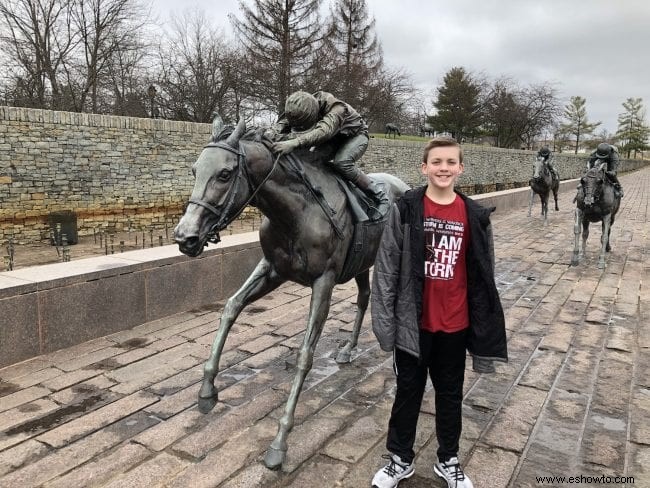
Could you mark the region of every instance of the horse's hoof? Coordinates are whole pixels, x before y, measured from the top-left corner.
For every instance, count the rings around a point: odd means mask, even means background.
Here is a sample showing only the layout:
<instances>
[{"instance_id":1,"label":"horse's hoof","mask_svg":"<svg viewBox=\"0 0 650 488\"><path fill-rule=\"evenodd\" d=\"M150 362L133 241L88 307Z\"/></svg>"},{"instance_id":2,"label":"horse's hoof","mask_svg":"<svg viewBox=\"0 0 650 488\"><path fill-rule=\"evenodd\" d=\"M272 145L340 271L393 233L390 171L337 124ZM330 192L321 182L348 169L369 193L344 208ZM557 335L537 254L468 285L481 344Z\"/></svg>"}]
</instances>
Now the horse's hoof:
<instances>
[{"instance_id":1,"label":"horse's hoof","mask_svg":"<svg viewBox=\"0 0 650 488\"><path fill-rule=\"evenodd\" d=\"M198 408L200 412L204 414L208 414L215 406L218 400L216 395L209 397L205 398L199 397L198 400Z\"/></svg>"},{"instance_id":2,"label":"horse's hoof","mask_svg":"<svg viewBox=\"0 0 650 488\"><path fill-rule=\"evenodd\" d=\"M269 447L266 453L264 460L265 465L268 469L275 470L279 469L282 465L286 456L286 451L279 450L272 447Z\"/></svg>"},{"instance_id":3,"label":"horse's hoof","mask_svg":"<svg viewBox=\"0 0 650 488\"><path fill-rule=\"evenodd\" d=\"M350 363L351 357L351 352L342 350L340 351L339 351L335 360L337 364L345 364Z\"/></svg>"},{"instance_id":4,"label":"horse's hoof","mask_svg":"<svg viewBox=\"0 0 650 488\"><path fill-rule=\"evenodd\" d=\"M570 266L577 266L579 263L580 262L576 259L572 259L570 263Z\"/></svg>"},{"instance_id":5,"label":"horse's hoof","mask_svg":"<svg viewBox=\"0 0 650 488\"><path fill-rule=\"evenodd\" d=\"M606 264L603 262L599 262L597 266L598 269L604 269L606 268Z\"/></svg>"}]
</instances>

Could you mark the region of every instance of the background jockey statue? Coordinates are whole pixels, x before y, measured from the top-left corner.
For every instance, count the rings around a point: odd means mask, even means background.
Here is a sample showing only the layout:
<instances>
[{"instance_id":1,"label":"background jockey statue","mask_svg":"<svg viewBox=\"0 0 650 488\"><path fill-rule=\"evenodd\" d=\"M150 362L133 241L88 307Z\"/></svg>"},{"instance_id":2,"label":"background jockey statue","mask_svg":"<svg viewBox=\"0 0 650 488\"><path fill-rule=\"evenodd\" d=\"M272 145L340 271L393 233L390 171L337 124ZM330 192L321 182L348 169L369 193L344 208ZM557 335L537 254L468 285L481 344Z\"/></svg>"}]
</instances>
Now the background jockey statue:
<instances>
[{"instance_id":1,"label":"background jockey statue","mask_svg":"<svg viewBox=\"0 0 650 488\"><path fill-rule=\"evenodd\" d=\"M611 180L618 195L622 198L624 194L622 187L617 177L617 170L619 162L619 156L614 146L604 142L598 145L596 150L590 154L588 162L588 169L593 168L597 161L600 160L607 163L607 170L606 174L610 180Z\"/></svg>"}]
</instances>

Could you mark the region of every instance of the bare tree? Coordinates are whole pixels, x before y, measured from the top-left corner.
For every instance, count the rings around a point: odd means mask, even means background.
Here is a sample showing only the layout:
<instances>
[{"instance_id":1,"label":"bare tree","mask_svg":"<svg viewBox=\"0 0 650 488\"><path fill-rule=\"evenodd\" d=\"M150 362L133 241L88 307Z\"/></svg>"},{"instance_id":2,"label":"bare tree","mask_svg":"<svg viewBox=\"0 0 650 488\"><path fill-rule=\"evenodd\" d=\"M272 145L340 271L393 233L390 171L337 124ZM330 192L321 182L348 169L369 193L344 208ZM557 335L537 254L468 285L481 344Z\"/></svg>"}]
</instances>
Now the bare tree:
<instances>
[{"instance_id":1,"label":"bare tree","mask_svg":"<svg viewBox=\"0 0 650 488\"><path fill-rule=\"evenodd\" d=\"M286 98L294 90L302 87L313 66L313 61L318 52L324 33L320 20L319 11L321 0L252 0L251 8L242 0L239 7L244 18L240 19L232 14L230 18L243 46L246 63L241 68L247 68L247 78L246 83L248 94L270 109L282 112Z\"/></svg>"},{"instance_id":2,"label":"bare tree","mask_svg":"<svg viewBox=\"0 0 650 488\"><path fill-rule=\"evenodd\" d=\"M106 110L112 114L139 117L146 117L150 115L147 106L145 87L149 86L150 80L146 74L147 70L147 62L149 58L149 46L143 43L138 46L134 46L115 49L107 61L106 74L102 84L111 95L106 97L109 105Z\"/></svg>"},{"instance_id":3,"label":"bare tree","mask_svg":"<svg viewBox=\"0 0 650 488\"><path fill-rule=\"evenodd\" d=\"M0 4L0 42L7 56L11 61L15 71L12 77L17 94L22 97L21 104L41 108L60 108L61 100L61 68L67 62L70 52L74 48L76 40L71 30L70 13L71 0L3 0Z\"/></svg>"},{"instance_id":4,"label":"bare tree","mask_svg":"<svg viewBox=\"0 0 650 488\"><path fill-rule=\"evenodd\" d=\"M484 126L485 132L493 137L497 147L516 148L525 147L531 150L535 141L546 129L551 127L560 114L560 104L555 90L552 85L545 83L522 88L514 81L506 76L495 80L487 92L483 105Z\"/></svg>"},{"instance_id":5,"label":"bare tree","mask_svg":"<svg viewBox=\"0 0 650 488\"><path fill-rule=\"evenodd\" d=\"M143 47L139 39L148 20L148 9L137 0L75 0L71 5L71 14L72 26L79 39L78 49L74 60L64 65L74 111L85 111L98 112L99 90L105 77L109 76L108 69L112 66L111 59L118 51L123 55L129 51L137 51Z\"/></svg>"},{"instance_id":6,"label":"bare tree","mask_svg":"<svg viewBox=\"0 0 650 488\"><path fill-rule=\"evenodd\" d=\"M200 11L187 11L180 18L174 21L168 40L159 50L159 63L160 73L159 86L161 90L158 100L166 114L174 119L201 122L210 122L214 111L218 111L223 117L229 115L225 102L225 95L231 86L230 74L232 70L233 60L232 50L228 45L222 32L211 27L204 13Z\"/></svg>"}]
</instances>

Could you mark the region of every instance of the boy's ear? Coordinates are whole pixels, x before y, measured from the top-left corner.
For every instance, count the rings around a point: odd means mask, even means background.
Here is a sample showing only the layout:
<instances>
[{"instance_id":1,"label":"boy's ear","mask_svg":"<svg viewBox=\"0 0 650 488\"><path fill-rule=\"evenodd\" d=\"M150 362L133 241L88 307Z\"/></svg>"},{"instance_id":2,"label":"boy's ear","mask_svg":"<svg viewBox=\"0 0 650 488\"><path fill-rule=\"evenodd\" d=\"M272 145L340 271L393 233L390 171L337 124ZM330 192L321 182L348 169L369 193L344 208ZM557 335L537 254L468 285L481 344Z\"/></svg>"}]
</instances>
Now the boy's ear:
<instances>
[{"instance_id":1,"label":"boy's ear","mask_svg":"<svg viewBox=\"0 0 650 488\"><path fill-rule=\"evenodd\" d=\"M421 165L421 171L422 175L426 176L427 175L426 170L427 164L424 162L422 162Z\"/></svg>"}]
</instances>

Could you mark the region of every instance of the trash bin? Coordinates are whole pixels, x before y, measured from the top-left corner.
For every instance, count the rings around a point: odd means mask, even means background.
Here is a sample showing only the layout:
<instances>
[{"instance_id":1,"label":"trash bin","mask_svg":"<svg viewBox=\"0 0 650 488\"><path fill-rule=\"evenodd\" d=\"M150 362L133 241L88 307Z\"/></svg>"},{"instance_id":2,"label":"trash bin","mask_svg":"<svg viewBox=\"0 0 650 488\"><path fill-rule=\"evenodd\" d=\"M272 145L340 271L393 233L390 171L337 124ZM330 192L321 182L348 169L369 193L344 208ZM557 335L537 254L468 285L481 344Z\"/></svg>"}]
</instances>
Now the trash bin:
<instances>
[{"instance_id":1,"label":"trash bin","mask_svg":"<svg viewBox=\"0 0 650 488\"><path fill-rule=\"evenodd\" d=\"M52 211L48 216L48 223L52 232L51 233L52 237L51 242L52 245L62 245L62 234L66 236L68 244L77 244L78 240L77 221L76 213L70 210Z\"/></svg>"}]
</instances>

